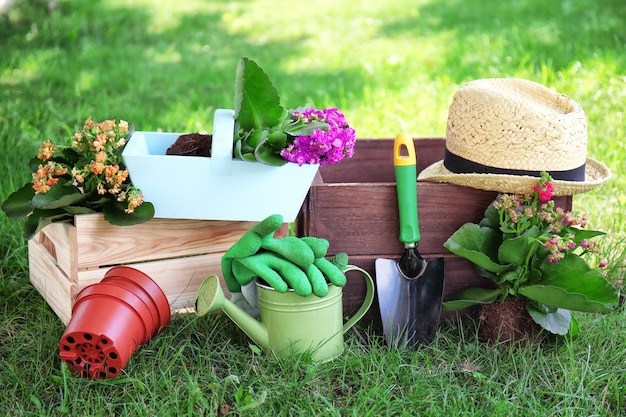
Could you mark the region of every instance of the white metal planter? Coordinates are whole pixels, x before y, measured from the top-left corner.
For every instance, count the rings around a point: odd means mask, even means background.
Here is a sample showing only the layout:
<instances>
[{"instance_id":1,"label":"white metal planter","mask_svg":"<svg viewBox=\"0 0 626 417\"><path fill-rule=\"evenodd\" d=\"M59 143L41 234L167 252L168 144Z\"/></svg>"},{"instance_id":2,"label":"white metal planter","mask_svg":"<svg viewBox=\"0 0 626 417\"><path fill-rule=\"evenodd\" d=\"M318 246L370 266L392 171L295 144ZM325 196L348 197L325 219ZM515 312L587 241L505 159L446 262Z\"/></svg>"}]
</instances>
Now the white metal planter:
<instances>
[{"instance_id":1,"label":"white metal planter","mask_svg":"<svg viewBox=\"0 0 626 417\"><path fill-rule=\"evenodd\" d=\"M294 222L320 165L299 165L290 163L277 167L232 158L233 137L235 127L234 110L218 109L215 113L211 157L166 155L166 151L182 133L169 133L137 131L133 133L126 146L123 155L132 183L143 191L144 199L155 205L155 217L189 219L243 221L259 221L273 214L281 214L286 222Z\"/></svg>"}]
</instances>

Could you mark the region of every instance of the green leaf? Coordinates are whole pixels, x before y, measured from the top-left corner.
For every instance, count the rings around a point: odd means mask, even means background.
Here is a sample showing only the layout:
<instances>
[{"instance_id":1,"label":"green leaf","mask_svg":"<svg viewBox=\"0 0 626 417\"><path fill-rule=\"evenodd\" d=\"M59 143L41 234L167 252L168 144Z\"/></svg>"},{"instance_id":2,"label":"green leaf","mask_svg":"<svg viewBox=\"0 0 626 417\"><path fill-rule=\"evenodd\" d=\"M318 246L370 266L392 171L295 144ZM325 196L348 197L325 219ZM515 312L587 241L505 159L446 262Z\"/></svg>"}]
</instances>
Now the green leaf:
<instances>
[{"instance_id":1,"label":"green leaf","mask_svg":"<svg viewBox=\"0 0 626 417\"><path fill-rule=\"evenodd\" d=\"M309 136L315 131L319 129L324 130L328 130L329 124L325 122L317 121L313 121L309 123L295 123L287 125L283 130L286 133L292 136Z\"/></svg>"},{"instance_id":2,"label":"green leaf","mask_svg":"<svg viewBox=\"0 0 626 417\"><path fill-rule=\"evenodd\" d=\"M79 206L66 206L61 208L72 215L84 214L95 213L96 211L91 209L87 207Z\"/></svg>"},{"instance_id":3,"label":"green leaf","mask_svg":"<svg viewBox=\"0 0 626 417\"><path fill-rule=\"evenodd\" d=\"M127 207L120 203L112 203L113 202L104 206L102 211L105 218L110 224L120 226L126 226L143 223L153 218L155 213L153 204L149 202L143 202L140 206L135 209L133 213L128 214L123 210Z\"/></svg>"},{"instance_id":4,"label":"green leaf","mask_svg":"<svg viewBox=\"0 0 626 417\"><path fill-rule=\"evenodd\" d=\"M269 134L266 139L267 144L278 153L279 151L287 146L287 134L281 131L276 131Z\"/></svg>"},{"instance_id":5,"label":"green leaf","mask_svg":"<svg viewBox=\"0 0 626 417\"><path fill-rule=\"evenodd\" d=\"M537 247L535 240L540 234L539 229L535 226L534 226L521 236L504 240L498 251L498 260L504 264L511 264L524 265L529 252L534 251Z\"/></svg>"},{"instance_id":6,"label":"green leaf","mask_svg":"<svg viewBox=\"0 0 626 417\"><path fill-rule=\"evenodd\" d=\"M564 308L577 311L594 312L602 312L610 309L610 305L588 299L585 295L578 293L570 292L558 286L544 285L529 285L518 289L519 294L523 295L529 299L555 307Z\"/></svg>"},{"instance_id":7,"label":"green leaf","mask_svg":"<svg viewBox=\"0 0 626 417\"><path fill-rule=\"evenodd\" d=\"M542 278L538 283L520 288L519 293L531 299L549 306L563 308L576 311L593 312L601 312L610 310L618 304L618 295L615 286L611 283L596 269L591 269L583 259L573 254L568 254L556 264L545 261L541 264Z\"/></svg>"},{"instance_id":8,"label":"green leaf","mask_svg":"<svg viewBox=\"0 0 626 417\"><path fill-rule=\"evenodd\" d=\"M255 62L247 58L242 58L239 63L236 73L235 88L235 118L242 130L247 131L272 127L280 123L286 116L286 111L280 104L280 98L277 90L264 70Z\"/></svg>"},{"instance_id":9,"label":"green leaf","mask_svg":"<svg viewBox=\"0 0 626 417\"><path fill-rule=\"evenodd\" d=\"M70 221L75 217L72 214L68 213L62 209L47 210L39 209L34 209L31 215L25 220L23 232L24 239L29 240L42 229L53 222Z\"/></svg>"},{"instance_id":10,"label":"green leaf","mask_svg":"<svg viewBox=\"0 0 626 417\"><path fill-rule=\"evenodd\" d=\"M492 203L487 208L484 213L484 217L479 224L482 227L488 227L496 231L498 231L500 227L500 223L499 213L497 209L496 210Z\"/></svg>"},{"instance_id":11,"label":"green leaf","mask_svg":"<svg viewBox=\"0 0 626 417\"><path fill-rule=\"evenodd\" d=\"M69 184L66 180L60 179L58 183L53 185L49 191L45 193L35 194L30 202L34 208L47 209L54 209L79 203L87 199L87 194L82 194L79 189Z\"/></svg>"},{"instance_id":12,"label":"green leaf","mask_svg":"<svg viewBox=\"0 0 626 417\"><path fill-rule=\"evenodd\" d=\"M8 196L8 197L2 204L1 208L9 218L17 219L26 216L32 212L31 200L36 193L32 187L32 183L29 182Z\"/></svg>"},{"instance_id":13,"label":"green leaf","mask_svg":"<svg viewBox=\"0 0 626 417\"><path fill-rule=\"evenodd\" d=\"M584 294L569 291L558 286L546 285L539 285L531 285L519 288L518 293L530 299L547 305L570 310L588 312L603 312L608 311L617 304L617 298L614 300L608 297L603 301L591 299Z\"/></svg>"},{"instance_id":14,"label":"green leaf","mask_svg":"<svg viewBox=\"0 0 626 417\"><path fill-rule=\"evenodd\" d=\"M272 166L281 166L287 163L287 161L275 152L272 147L265 143L263 143L256 148L254 155L256 160L264 164Z\"/></svg>"},{"instance_id":15,"label":"green leaf","mask_svg":"<svg viewBox=\"0 0 626 417\"><path fill-rule=\"evenodd\" d=\"M527 303L526 307L533 320L541 326L541 327L554 334L563 335L567 334L570 328L571 320L571 313L569 310L558 308L556 310L542 309L538 308L532 303Z\"/></svg>"},{"instance_id":16,"label":"green leaf","mask_svg":"<svg viewBox=\"0 0 626 417\"><path fill-rule=\"evenodd\" d=\"M257 147L267 139L269 134L269 129L263 129L261 130L256 130L251 133L246 139L241 141L247 146L254 150Z\"/></svg>"},{"instance_id":17,"label":"green leaf","mask_svg":"<svg viewBox=\"0 0 626 417\"><path fill-rule=\"evenodd\" d=\"M39 158L35 156L29 160L29 167L32 172L36 172L38 170L39 166L43 164L43 161L39 159Z\"/></svg>"},{"instance_id":18,"label":"green leaf","mask_svg":"<svg viewBox=\"0 0 626 417\"><path fill-rule=\"evenodd\" d=\"M498 249L501 243L501 236L491 228L483 227L473 223L466 223L453 234L443 245L453 253L457 255L465 258L489 272L496 273L501 273L507 271L512 265L501 265L496 262Z\"/></svg>"},{"instance_id":19,"label":"green leaf","mask_svg":"<svg viewBox=\"0 0 626 417\"><path fill-rule=\"evenodd\" d=\"M568 333L567 333L570 337L574 338L578 336L580 332L579 324L577 319L573 314L571 317L570 327Z\"/></svg>"},{"instance_id":20,"label":"green leaf","mask_svg":"<svg viewBox=\"0 0 626 417\"><path fill-rule=\"evenodd\" d=\"M574 238L573 239L575 243L579 244L583 239L588 240L594 237L599 236L605 235L605 232L593 230L573 228L568 228L568 231L574 234Z\"/></svg>"},{"instance_id":21,"label":"green leaf","mask_svg":"<svg viewBox=\"0 0 626 417\"><path fill-rule=\"evenodd\" d=\"M492 303L505 293L505 289L470 288L461 292L456 299L443 302L442 307L443 311L454 311L480 304L488 304Z\"/></svg>"}]
</instances>

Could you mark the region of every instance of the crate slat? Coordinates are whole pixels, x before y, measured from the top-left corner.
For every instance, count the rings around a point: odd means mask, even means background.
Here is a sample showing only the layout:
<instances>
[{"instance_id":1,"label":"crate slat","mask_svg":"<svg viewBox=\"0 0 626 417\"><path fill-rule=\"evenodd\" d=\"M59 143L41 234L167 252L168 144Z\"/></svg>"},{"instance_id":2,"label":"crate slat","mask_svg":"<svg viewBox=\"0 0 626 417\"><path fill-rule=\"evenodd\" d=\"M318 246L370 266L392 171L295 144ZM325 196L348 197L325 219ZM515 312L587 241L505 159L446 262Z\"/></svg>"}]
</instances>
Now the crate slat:
<instances>
[{"instance_id":1,"label":"crate slat","mask_svg":"<svg viewBox=\"0 0 626 417\"><path fill-rule=\"evenodd\" d=\"M219 253L224 252L257 222L213 221L174 219L153 219L148 222L131 226L111 226L100 214L75 216L78 268L79 270L119 264L188 256L203 253Z\"/></svg>"},{"instance_id":2,"label":"crate slat","mask_svg":"<svg viewBox=\"0 0 626 417\"><path fill-rule=\"evenodd\" d=\"M44 298L48 304L64 324L68 323L71 316L71 309L75 293L76 283L69 279L59 267L55 260L44 246L35 239L31 239L28 243L29 257L29 274L31 283Z\"/></svg>"}]
</instances>

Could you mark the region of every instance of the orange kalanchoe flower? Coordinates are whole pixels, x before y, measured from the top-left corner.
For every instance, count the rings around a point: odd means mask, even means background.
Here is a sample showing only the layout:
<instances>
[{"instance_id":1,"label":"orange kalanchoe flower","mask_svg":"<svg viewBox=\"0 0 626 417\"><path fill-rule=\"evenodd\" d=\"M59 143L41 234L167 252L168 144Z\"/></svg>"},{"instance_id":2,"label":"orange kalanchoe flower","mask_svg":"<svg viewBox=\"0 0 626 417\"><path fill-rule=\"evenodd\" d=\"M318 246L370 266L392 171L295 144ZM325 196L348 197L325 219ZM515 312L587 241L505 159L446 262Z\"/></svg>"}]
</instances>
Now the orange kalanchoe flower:
<instances>
[{"instance_id":1,"label":"orange kalanchoe flower","mask_svg":"<svg viewBox=\"0 0 626 417\"><path fill-rule=\"evenodd\" d=\"M106 220L113 224L121 226L136 224L147 221L154 216L154 205L144 201L140 190L133 186L128 173L120 156L131 130L127 121L107 120L97 124L89 117L84 123L83 129L66 138L67 146L60 146L49 140L42 142L36 156L31 180L18 190L12 193L2 205L2 210L11 218L28 218L24 228L24 238L30 239L50 222L63 222L72 221L76 214L102 212Z\"/></svg>"},{"instance_id":2,"label":"orange kalanchoe flower","mask_svg":"<svg viewBox=\"0 0 626 417\"><path fill-rule=\"evenodd\" d=\"M128 201L128 207L124 210L128 214L133 213L136 208L140 206L143 202L143 194L136 192L130 192L127 199Z\"/></svg>"},{"instance_id":3,"label":"orange kalanchoe flower","mask_svg":"<svg viewBox=\"0 0 626 417\"><path fill-rule=\"evenodd\" d=\"M39 148L39 153L37 154L37 158L44 162L50 159L57 148L50 140L47 140L42 143Z\"/></svg>"},{"instance_id":4,"label":"orange kalanchoe flower","mask_svg":"<svg viewBox=\"0 0 626 417\"><path fill-rule=\"evenodd\" d=\"M67 173L67 168L57 163L50 161L45 165L40 165L35 173L32 174L33 180L33 188L37 194L48 192L54 184L58 183L58 177L59 177Z\"/></svg>"},{"instance_id":5,"label":"orange kalanchoe flower","mask_svg":"<svg viewBox=\"0 0 626 417\"><path fill-rule=\"evenodd\" d=\"M106 120L96 124L89 117L84 124L83 130L75 133L71 138L71 149L90 162L79 167L73 166L69 171L74 185L84 187L89 183L96 188L92 189L97 195L114 194L121 194L116 200L120 202L128 201L127 213L132 213L143 201L142 195L136 191L124 192L124 187L129 187L128 180L128 171L120 167L118 159L119 150L126 144L126 137L129 131L129 123L123 120L118 123L114 120ZM41 144L37 157L43 162L49 162L45 165L40 165L38 170L33 174L33 188L37 194L49 192L51 187L59 182L59 177L68 173L68 168L59 163L48 161L53 157L58 148L52 141L48 140ZM95 182L87 179L94 176ZM90 191L82 189L85 193Z\"/></svg>"}]
</instances>

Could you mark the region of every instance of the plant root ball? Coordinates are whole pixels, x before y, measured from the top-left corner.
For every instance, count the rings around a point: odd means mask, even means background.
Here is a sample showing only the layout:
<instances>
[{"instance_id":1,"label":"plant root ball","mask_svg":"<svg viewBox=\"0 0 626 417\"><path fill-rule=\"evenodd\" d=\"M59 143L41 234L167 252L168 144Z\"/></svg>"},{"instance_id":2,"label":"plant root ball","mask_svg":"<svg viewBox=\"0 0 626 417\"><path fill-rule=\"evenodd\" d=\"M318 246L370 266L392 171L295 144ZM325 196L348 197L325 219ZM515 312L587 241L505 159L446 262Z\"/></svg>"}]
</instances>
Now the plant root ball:
<instances>
[{"instance_id":1,"label":"plant root ball","mask_svg":"<svg viewBox=\"0 0 626 417\"><path fill-rule=\"evenodd\" d=\"M488 343L493 343L498 342L502 343L521 342L540 342L544 336L541 326L534 321L527 311L525 301L511 297L502 302L498 302L490 304L485 304L480 306L479 318L480 322L479 333L481 341Z\"/></svg>"},{"instance_id":2,"label":"plant root ball","mask_svg":"<svg viewBox=\"0 0 626 417\"><path fill-rule=\"evenodd\" d=\"M212 135L197 133L187 133L179 136L175 142L166 150L166 155L201 156L210 156L212 141Z\"/></svg>"}]
</instances>

